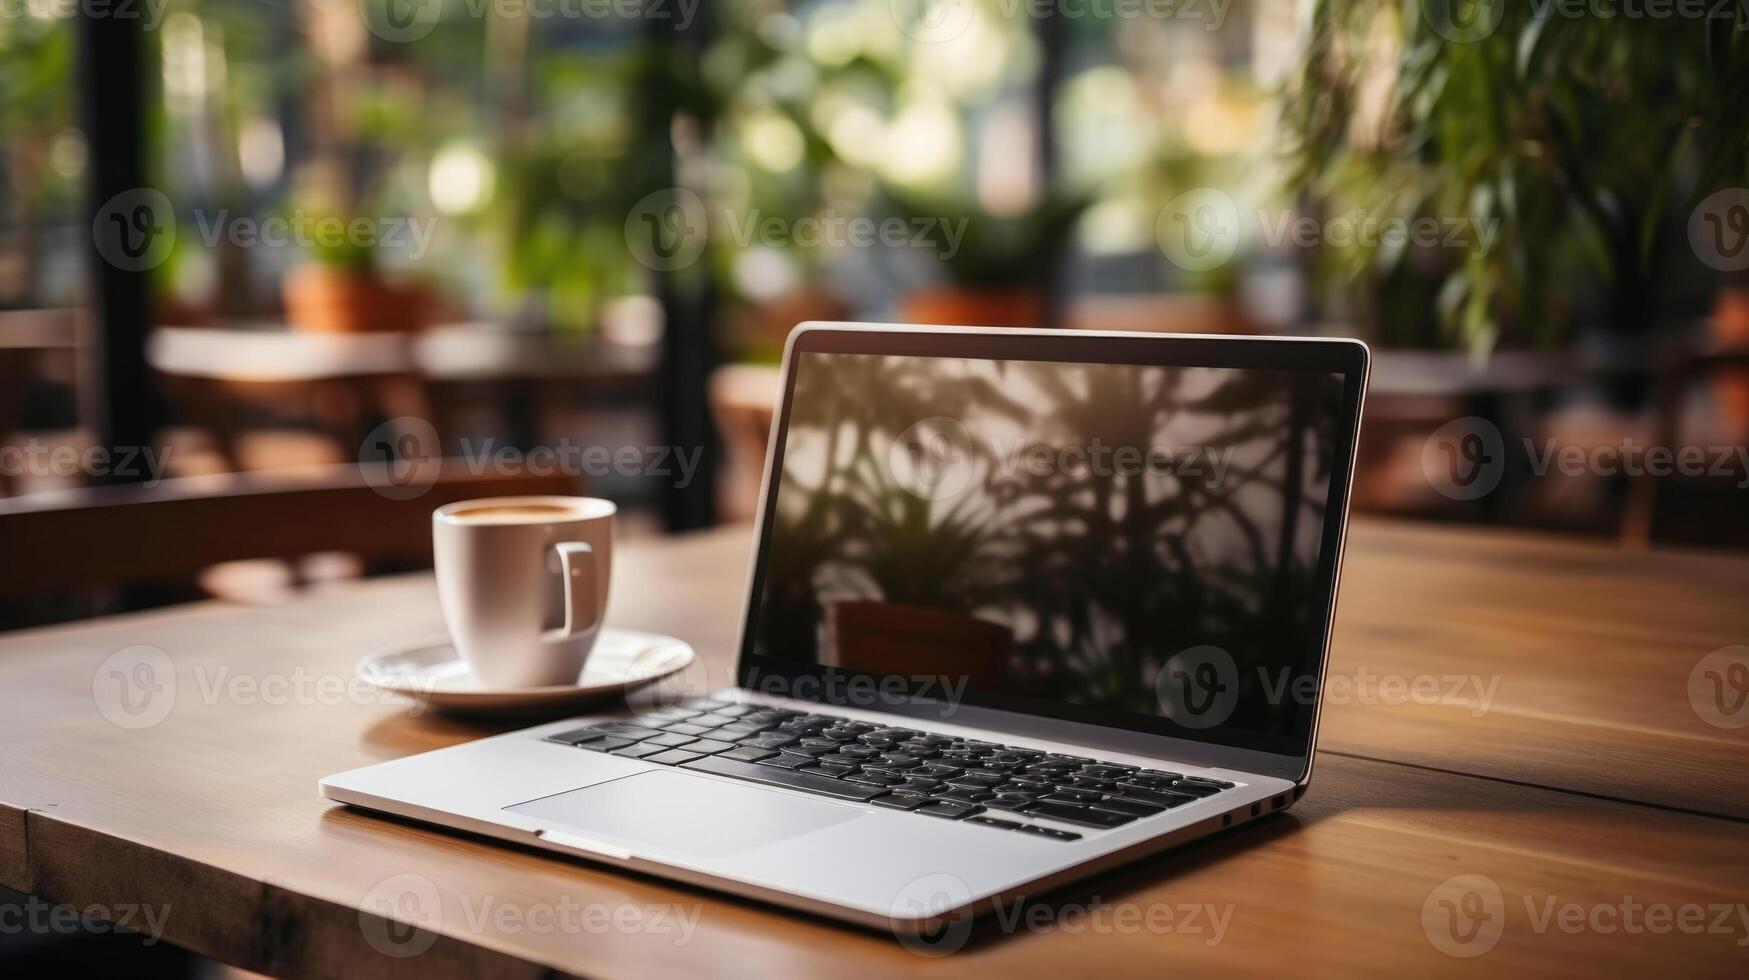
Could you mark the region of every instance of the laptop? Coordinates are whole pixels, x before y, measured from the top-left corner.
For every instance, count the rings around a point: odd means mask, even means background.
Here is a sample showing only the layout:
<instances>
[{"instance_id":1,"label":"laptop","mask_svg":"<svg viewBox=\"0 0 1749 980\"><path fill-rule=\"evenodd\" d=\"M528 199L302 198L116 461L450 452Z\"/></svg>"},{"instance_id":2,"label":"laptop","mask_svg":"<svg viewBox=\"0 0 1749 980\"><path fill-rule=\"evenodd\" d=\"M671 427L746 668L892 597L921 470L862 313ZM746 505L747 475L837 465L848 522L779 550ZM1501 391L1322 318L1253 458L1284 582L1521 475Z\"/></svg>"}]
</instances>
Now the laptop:
<instances>
[{"instance_id":1,"label":"laptop","mask_svg":"<svg viewBox=\"0 0 1749 980\"><path fill-rule=\"evenodd\" d=\"M787 341L733 686L688 697L633 697L607 710L329 776L319 782L327 799L908 935L916 934L1293 806L1309 786L1369 352L1356 341L805 323Z\"/></svg>"}]
</instances>

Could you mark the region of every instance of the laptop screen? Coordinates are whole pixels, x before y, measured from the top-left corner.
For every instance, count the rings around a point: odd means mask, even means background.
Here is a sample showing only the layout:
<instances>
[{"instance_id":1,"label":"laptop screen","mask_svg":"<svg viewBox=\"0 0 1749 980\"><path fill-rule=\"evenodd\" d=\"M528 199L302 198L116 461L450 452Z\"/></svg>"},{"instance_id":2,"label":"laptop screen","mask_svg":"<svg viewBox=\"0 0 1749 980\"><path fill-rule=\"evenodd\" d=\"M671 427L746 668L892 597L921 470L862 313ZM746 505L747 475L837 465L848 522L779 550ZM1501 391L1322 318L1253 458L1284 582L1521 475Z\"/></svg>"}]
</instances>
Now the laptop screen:
<instances>
[{"instance_id":1,"label":"laptop screen","mask_svg":"<svg viewBox=\"0 0 1749 980\"><path fill-rule=\"evenodd\" d=\"M756 590L749 651L770 676L838 676L895 691L1191 738L1278 748L1309 725L1330 600L1333 484L1346 474L1345 375L1324 371L800 351L795 354L789 404L767 516L767 548Z\"/></svg>"}]
</instances>

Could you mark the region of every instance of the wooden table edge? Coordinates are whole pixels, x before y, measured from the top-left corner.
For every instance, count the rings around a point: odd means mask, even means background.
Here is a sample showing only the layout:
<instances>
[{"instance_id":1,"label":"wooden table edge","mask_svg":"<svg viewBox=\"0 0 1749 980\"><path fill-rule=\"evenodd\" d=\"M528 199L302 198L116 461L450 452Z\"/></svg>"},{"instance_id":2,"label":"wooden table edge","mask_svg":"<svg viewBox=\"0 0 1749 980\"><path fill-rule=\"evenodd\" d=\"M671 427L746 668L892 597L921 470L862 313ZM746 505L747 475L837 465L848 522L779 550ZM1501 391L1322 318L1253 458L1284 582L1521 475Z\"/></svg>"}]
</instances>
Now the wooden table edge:
<instances>
[{"instance_id":1,"label":"wooden table edge","mask_svg":"<svg viewBox=\"0 0 1749 980\"><path fill-rule=\"evenodd\" d=\"M396 957L371 946L365 928L367 920L389 923L374 913L64 820L46 810L0 802L0 885L111 921L114 913L148 908L162 914L161 940L229 965L272 976L344 976L367 957L372 976L428 980L435 976L574 977L564 966L494 949L484 941L473 941L404 923L396 923L395 944L410 955ZM194 914L176 915L177 909L195 909Z\"/></svg>"}]
</instances>

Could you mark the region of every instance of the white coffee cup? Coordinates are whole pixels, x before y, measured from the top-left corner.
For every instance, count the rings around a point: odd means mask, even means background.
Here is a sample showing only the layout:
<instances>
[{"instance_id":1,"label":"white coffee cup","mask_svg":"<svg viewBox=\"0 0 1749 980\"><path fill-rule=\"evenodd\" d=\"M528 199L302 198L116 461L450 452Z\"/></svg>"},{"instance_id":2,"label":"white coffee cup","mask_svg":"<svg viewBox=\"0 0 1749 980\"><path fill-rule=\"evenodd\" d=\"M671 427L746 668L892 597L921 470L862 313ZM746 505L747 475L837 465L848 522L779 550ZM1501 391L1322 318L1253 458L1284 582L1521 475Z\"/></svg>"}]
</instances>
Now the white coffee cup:
<instances>
[{"instance_id":1,"label":"white coffee cup","mask_svg":"<svg viewBox=\"0 0 1749 980\"><path fill-rule=\"evenodd\" d=\"M610 583L614 504L604 499L568 496L519 496L476 499L444 505L433 513L434 557L440 600L450 635L459 653L482 683L495 687L534 687L576 683L600 630Z\"/></svg>"}]
</instances>

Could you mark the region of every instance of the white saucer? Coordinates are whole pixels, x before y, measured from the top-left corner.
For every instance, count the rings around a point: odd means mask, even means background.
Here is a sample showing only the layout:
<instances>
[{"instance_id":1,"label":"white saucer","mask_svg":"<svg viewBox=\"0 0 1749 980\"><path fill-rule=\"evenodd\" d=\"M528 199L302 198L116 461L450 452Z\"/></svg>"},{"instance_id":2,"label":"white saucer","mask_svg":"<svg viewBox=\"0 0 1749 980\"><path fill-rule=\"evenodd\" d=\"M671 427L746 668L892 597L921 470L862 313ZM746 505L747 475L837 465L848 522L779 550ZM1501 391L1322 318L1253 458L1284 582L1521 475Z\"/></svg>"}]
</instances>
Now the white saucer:
<instances>
[{"instance_id":1,"label":"white saucer","mask_svg":"<svg viewBox=\"0 0 1749 980\"><path fill-rule=\"evenodd\" d=\"M456 713L481 714L551 711L616 695L683 670L697 657L691 645L675 638L637 631L603 628L576 683L532 688L502 688L485 685L472 671L446 637L374 652L358 663L357 676L377 688L407 696L418 705Z\"/></svg>"}]
</instances>

